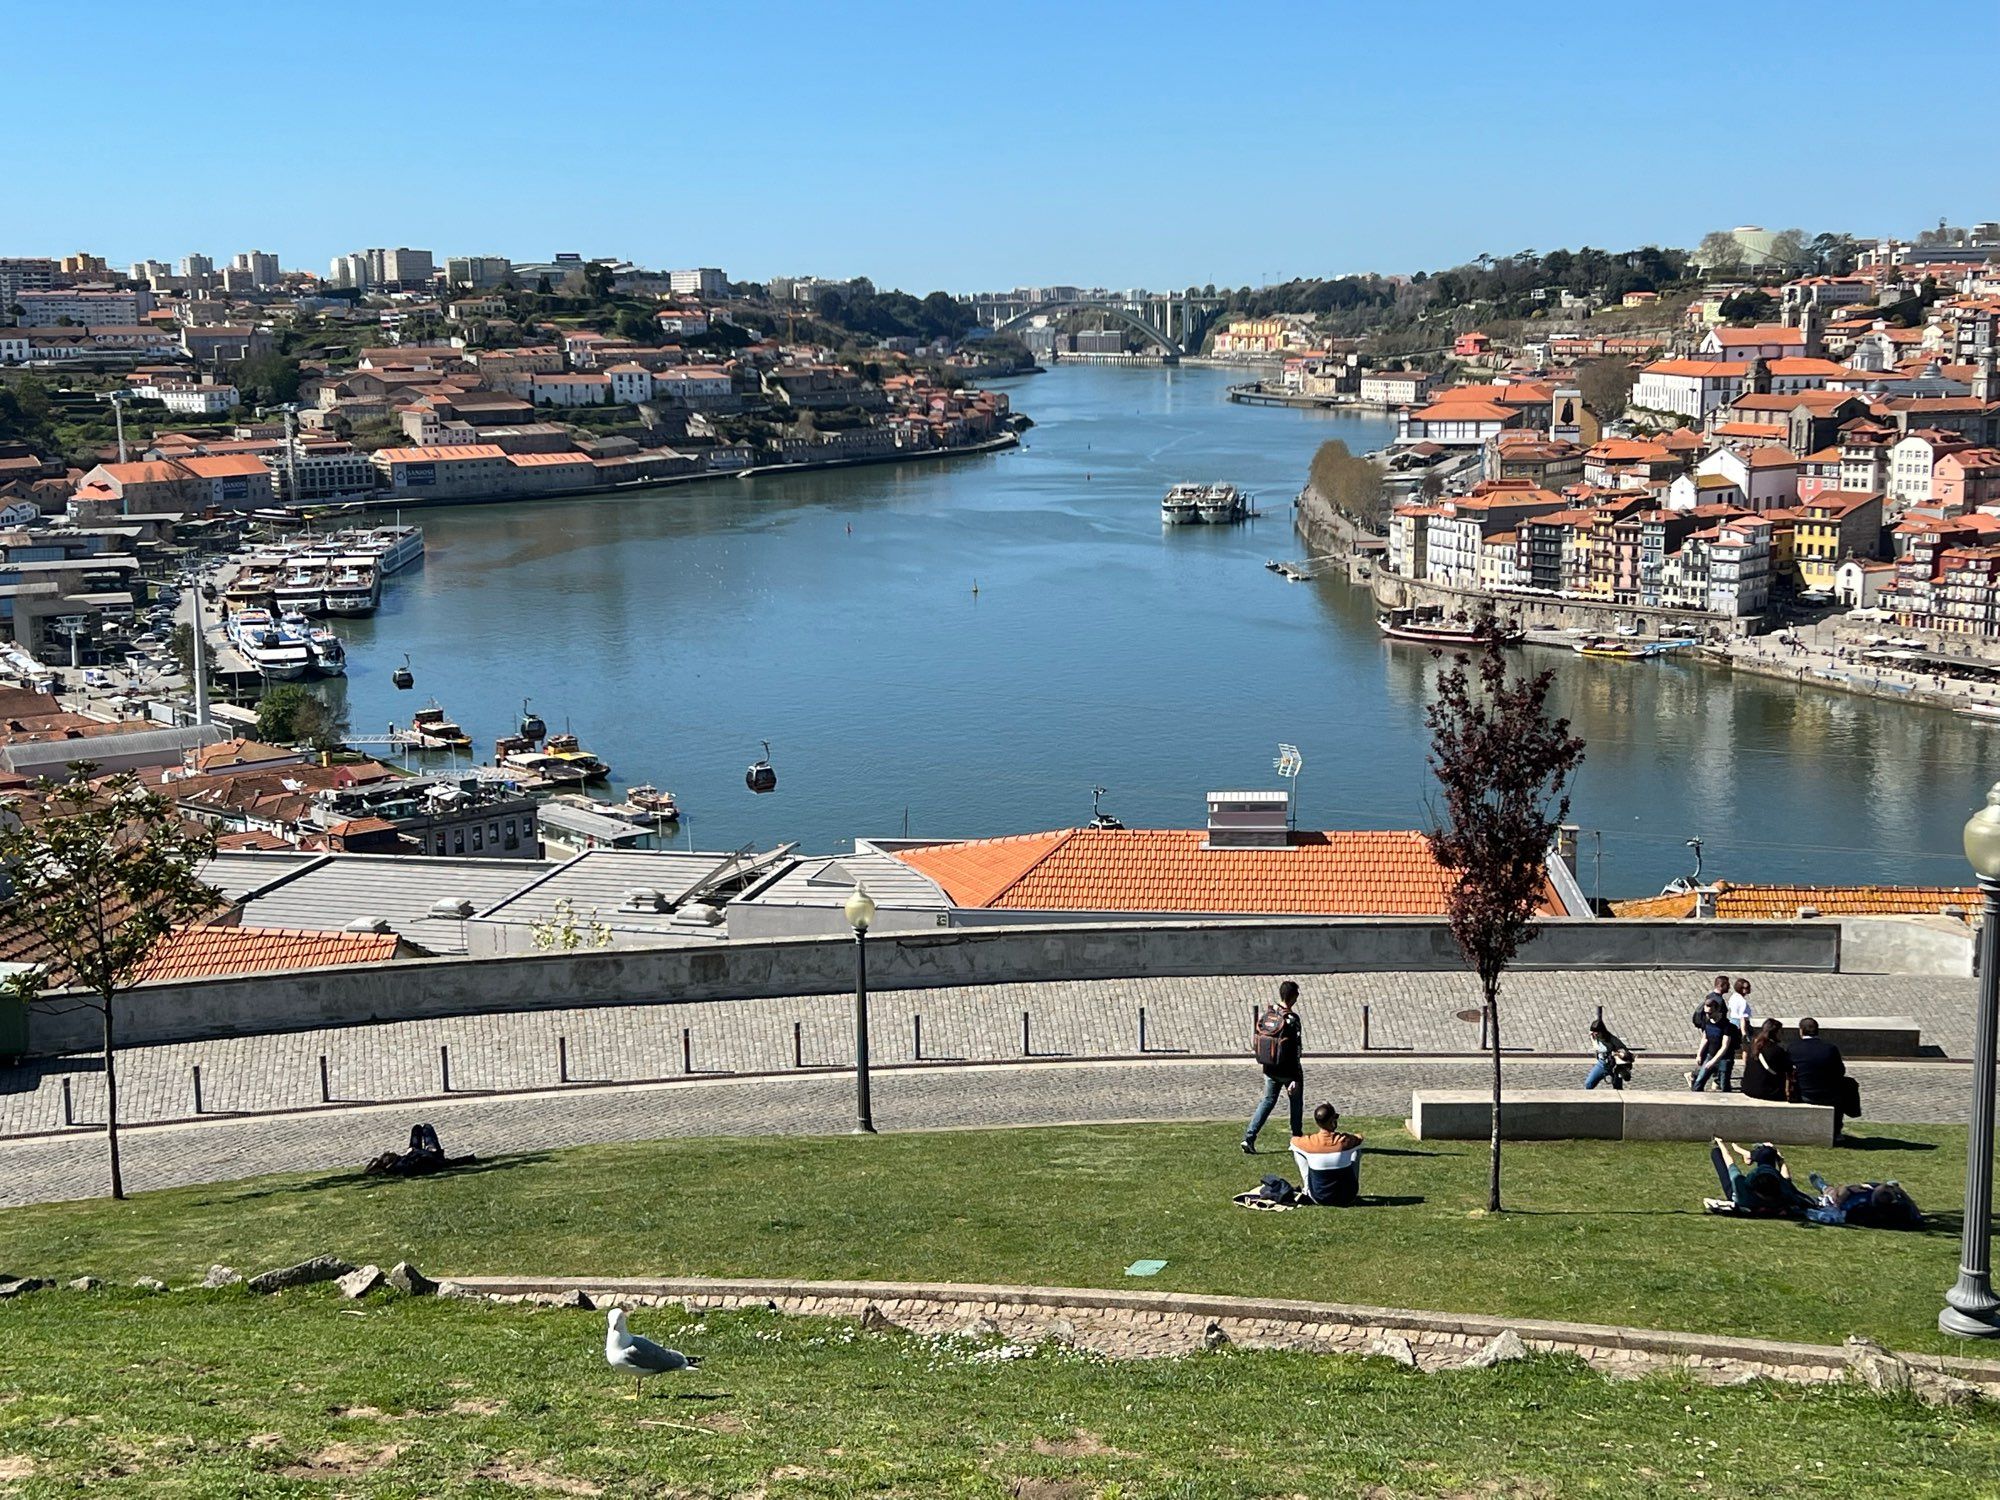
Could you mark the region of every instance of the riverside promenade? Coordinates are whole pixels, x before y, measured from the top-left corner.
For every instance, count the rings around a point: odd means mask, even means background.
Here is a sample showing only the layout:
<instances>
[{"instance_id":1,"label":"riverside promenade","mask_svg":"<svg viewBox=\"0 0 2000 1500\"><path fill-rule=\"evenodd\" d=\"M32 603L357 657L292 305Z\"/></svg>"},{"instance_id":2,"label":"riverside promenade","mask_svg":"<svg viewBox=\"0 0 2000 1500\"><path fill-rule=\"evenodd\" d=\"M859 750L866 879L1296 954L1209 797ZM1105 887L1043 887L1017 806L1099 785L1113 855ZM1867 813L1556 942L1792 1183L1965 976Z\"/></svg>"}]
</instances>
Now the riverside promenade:
<instances>
[{"instance_id":1,"label":"riverside promenade","mask_svg":"<svg viewBox=\"0 0 2000 1500\"><path fill-rule=\"evenodd\" d=\"M123 1048L119 1064L129 1186L138 1190L282 1171L346 1169L401 1143L417 1120L437 1125L451 1151L487 1154L683 1135L841 1132L851 1124L851 999L824 995L495 1013ZM1056 982L887 992L871 995L876 1114L883 1129L1236 1117L1247 1113L1260 1082L1248 1055L1251 1013L1274 989L1267 975ZM1412 1088L1481 1087L1487 1075L1476 1026L1458 1018L1478 1001L1475 980L1461 973L1366 972L1303 977L1308 1095L1333 1098L1347 1113L1402 1117ZM1639 1054L1639 1087L1679 1087L1695 1039L1688 1018L1706 989L1706 975L1655 970L1519 972L1502 992L1502 1020L1511 1080L1523 1089L1578 1086L1587 1067L1585 1028L1597 1010ZM1970 1094L1963 1058L1970 1050L1974 981L1903 976L1753 973L1756 1014L1909 1015L1922 1025L1928 1055L1916 1061L1857 1065L1869 1122L1963 1120ZM93 1196L103 1190L102 1082L95 1056L73 1054L0 1073L0 1205ZM202 1114L194 1114L195 1068L201 1068Z\"/></svg>"}]
</instances>

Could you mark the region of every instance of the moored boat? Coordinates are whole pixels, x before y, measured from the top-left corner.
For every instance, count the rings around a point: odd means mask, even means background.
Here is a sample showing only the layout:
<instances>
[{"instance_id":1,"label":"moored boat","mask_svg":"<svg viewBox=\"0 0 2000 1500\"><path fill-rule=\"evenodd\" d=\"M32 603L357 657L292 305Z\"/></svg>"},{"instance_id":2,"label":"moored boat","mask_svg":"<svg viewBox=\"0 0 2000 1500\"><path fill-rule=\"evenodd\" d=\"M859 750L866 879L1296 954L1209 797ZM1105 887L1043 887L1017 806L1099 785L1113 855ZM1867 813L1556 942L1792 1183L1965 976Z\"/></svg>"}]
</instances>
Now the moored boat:
<instances>
[{"instance_id":1,"label":"moored boat","mask_svg":"<svg viewBox=\"0 0 2000 1500\"><path fill-rule=\"evenodd\" d=\"M1574 649L1580 655L1613 660L1641 660L1652 654L1647 648L1628 641L1596 636L1591 636L1579 641Z\"/></svg>"},{"instance_id":2,"label":"moored boat","mask_svg":"<svg viewBox=\"0 0 2000 1500\"><path fill-rule=\"evenodd\" d=\"M1161 515L1163 523L1172 525L1197 523L1201 521L1201 503L1205 487L1190 483L1177 483L1171 487L1161 503Z\"/></svg>"},{"instance_id":3,"label":"moored boat","mask_svg":"<svg viewBox=\"0 0 2000 1500\"><path fill-rule=\"evenodd\" d=\"M429 707L418 710L412 716L411 733L416 739L420 749L442 751L471 750L470 736L455 722L434 702Z\"/></svg>"},{"instance_id":4,"label":"moored boat","mask_svg":"<svg viewBox=\"0 0 2000 1500\"><path fill-rule=\"evenodd\" d=\"M1434 646L1461 647L1477 646L1481 640L1477 621L1461 616L1447 617L1441 606L1417 606L1409 608L1389 610L1378 617L1378 627L1386 639ZM1502 646L1519 645L1524 638L1524 632L1512 624L1503 624L1498 632Z\"/></svg>"},{"instance_id":5,"label":"moored boat","mask_svg":"<svg viewBox=\"0 0 2000 1500\"><path fill-rule=\"evenodd\" d=\"M543 753L545 757L580 771L586 782L593 784L609 781L610 767L598 757L582 747L577 736L568 732L548 737Z\"/></svg>"}]
</instances>

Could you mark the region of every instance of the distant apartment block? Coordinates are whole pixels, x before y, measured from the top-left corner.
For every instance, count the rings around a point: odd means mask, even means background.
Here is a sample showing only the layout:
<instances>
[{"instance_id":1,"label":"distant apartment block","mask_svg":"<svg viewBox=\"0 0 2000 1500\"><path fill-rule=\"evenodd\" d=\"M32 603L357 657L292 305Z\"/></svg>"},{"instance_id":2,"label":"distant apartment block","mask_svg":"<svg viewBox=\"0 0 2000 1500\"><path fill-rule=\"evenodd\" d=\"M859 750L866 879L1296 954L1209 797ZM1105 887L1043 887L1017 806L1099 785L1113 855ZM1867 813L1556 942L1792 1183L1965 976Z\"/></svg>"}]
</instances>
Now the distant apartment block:
<instances>
[{"instance_id":1,"label":"distant apartment block","mask_svg":"<svg viewBox=\"0 0 2000 1500\"><path fill-rule=\"evenodd\" d=\"M26 327L55 327L65 322L79 326L103 324L137 324L151 313L154 305L151 291L142 288L120 291L72 289L24 290L12 296L7 305L20 307L19 325Z\"/></svg>"},{"instance_id":2,"label":"distant apartment block","mask_svg":"<svg viewBox=\"0 0 2000 1500\"><path fill-rule=\"evenodd\" d=\"M706 299L720 298L728 295L728 280L720 269L708 267L669 271L669 288L674 295L691 295Z\"/></svg>"},{"instance_id":3,"label":"distant apartment block","mask_svg":"<svg viewBox=\"0 0 2000 1500\"><path fill-rule=\"evenodd\" d=\"M505 257L493 256L463 256L448 258L445 263L446 280L451 287L478 290L484 290L499 287L507 281L512 273L512 262Z\"/></svg>"}]
</instances>

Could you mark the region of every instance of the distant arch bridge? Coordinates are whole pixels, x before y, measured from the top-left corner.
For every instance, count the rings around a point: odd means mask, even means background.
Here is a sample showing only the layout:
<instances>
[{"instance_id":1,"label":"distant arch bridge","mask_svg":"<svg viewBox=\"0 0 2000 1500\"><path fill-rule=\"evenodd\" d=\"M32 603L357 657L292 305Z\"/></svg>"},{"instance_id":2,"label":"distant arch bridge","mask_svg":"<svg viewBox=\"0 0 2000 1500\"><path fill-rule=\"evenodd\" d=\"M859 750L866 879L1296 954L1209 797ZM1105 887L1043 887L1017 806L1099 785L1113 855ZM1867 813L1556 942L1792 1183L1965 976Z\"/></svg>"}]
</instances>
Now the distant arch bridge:
<instances>
[{"instance_id":1,"label":"distant arch bridge","mask_svg":"<svg viewBox=\"0 0 2000 1500\"><path fill-rule=\"evenodd\" d=\"M1015 332L1039 318L1060 318L1076 311L1101 314L1107 321L1133 331L1164 354L1177 358L1199 351L1203 334L1226 305L1223 298L1171 294L1119 296L1081 294L1040 297L985 295L968 299L982 323L998 332Z\"/></svg>"}]
</instances>

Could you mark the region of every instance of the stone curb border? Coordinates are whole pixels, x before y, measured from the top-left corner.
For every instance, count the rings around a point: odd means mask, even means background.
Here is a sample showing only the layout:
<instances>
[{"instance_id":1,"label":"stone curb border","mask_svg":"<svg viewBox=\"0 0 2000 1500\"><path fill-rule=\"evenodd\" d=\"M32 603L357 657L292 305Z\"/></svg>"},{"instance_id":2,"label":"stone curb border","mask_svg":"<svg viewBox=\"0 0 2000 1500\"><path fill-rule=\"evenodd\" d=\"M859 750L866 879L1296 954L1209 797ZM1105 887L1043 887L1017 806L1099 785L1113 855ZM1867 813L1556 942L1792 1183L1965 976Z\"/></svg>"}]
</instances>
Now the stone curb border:
<instances>
[{"instance_id":1,"label":"stone curb border","mask_svg":"<svg viewBox=\"0 0 2000 1500\"><path fill-rule=\"evenodd\" d=\"M769 1278L460 1276L441 1278L443 1294L506 1301L550 1302L583 1296L600 1305L681 1305L689 1311L768 1306L786 1314L889 1321L922 1333L948 1332L982 1320L1009 1338L1064 1337L1082 1346L1133 1357L1179 1354L1225 1342L1251 1347L1380 1354L1384 1341L1405 1340L1419 1368L1454 1366L1509 1330L1531 1350L1568 1354L1607 1374L1634 1376L1673 1369L1718 1384L1753 1376L1801 1384L1839 1383L1849 1377L1850 1353L1842 1347L1661 1330L1280 1299L1102 1289ZM1990 1398L2000 1400L2000 1360L1901 1353L1909 1369L1976 1385Z\"/></svg>"}]
</instances>

